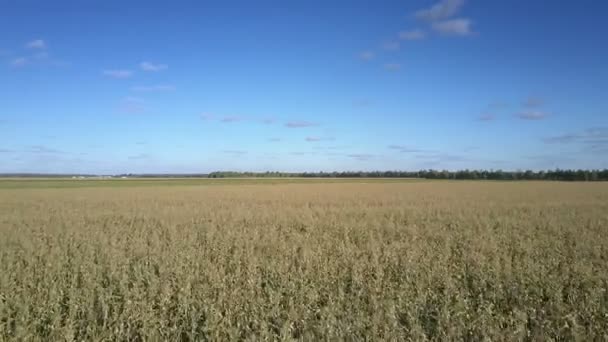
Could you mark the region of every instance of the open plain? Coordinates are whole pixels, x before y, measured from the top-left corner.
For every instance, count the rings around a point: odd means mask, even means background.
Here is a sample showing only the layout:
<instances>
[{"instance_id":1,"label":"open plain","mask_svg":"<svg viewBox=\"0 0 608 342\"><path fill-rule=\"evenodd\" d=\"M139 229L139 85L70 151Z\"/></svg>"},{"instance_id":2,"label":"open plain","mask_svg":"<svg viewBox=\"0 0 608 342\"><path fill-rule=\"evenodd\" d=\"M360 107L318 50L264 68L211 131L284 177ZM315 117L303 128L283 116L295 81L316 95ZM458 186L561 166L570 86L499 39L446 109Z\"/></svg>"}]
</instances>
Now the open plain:
<instances>
[{"instance_id":1,"label":"open plain","mask_svg":"<svg viewBox=\"0 0 608 342\"><path fill-rule=\"evenodd\" d=\"M561 339L586 341L608 339L608 183L351 180L249 180L235 180L139 181L123 180L0 180L0 340L323 340L510 340Z\"/></svg>"}]
</instances>

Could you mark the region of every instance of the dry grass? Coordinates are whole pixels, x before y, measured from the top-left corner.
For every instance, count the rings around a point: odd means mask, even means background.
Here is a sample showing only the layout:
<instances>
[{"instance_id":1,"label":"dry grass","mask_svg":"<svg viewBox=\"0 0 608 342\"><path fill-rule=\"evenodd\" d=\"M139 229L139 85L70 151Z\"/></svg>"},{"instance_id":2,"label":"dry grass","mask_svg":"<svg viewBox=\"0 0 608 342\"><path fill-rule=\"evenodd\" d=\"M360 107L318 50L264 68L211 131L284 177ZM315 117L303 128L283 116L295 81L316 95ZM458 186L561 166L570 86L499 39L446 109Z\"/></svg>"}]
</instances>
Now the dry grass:
<instances>
[{"instance_id":1,"label":"dry grass","mask_svg":"<svg viewBox=\"0 0 608 342\"><path fill-rule=\"evenodd\" d=\"M97 188L4 190L0 192L0 340L256 340L261 339L346 340L545 340L554 339L587 341L608 339L608 184L550 183L419 182L398 184L303 184Z\"/></svg>"}]
</instances>

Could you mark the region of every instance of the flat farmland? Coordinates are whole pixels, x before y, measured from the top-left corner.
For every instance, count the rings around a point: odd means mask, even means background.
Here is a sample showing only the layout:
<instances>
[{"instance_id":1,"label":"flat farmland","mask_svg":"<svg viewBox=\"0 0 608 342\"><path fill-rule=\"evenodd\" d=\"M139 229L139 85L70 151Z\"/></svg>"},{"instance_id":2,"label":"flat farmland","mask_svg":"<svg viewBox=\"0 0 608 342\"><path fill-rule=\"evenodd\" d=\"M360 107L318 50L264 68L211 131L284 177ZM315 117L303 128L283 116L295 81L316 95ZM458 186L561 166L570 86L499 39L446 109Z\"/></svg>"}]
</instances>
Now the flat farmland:
<instances>
[{"instance_id":1,"label":"flat farmland","mask_svg":"<svg viewBox=\"0 0 608 342\"><path fill-rule=\"evenodd\" d=\"M608 340L608 183L442 181L400 180L246 180L191 180L168 184L171 180L122 181L110 180L0 180L0 340L191 340L523 340Z\"/></svg>"}]
</instances>

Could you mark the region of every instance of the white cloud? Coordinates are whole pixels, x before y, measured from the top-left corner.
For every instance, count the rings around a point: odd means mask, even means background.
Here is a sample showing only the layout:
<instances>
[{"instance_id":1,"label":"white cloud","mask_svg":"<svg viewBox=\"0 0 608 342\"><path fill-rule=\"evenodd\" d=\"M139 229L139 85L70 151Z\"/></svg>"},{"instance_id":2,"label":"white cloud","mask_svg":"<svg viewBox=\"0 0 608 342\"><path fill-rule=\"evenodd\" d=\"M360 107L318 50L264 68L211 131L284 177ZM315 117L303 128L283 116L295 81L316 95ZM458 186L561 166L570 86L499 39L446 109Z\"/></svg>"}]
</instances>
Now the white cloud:
<instances>
[{"instance_id":1,"label":"white cloud","mask_svg":"<svg viewBox=\"0 0 608 342\"><path fill-rule=\"evenodd\" d=\"M432 28L436 31L440 33L445 35L466 36L471 34L471 23L470 19L460 18L441 21L432 23Z\"/></svg>"},{"instance_id":2,"label":"white cloud","mask_svg":"<svg viewBox=\"0 0 608 342\"><path fill-rule=\"evenodd\" d=\"M375 56L374 52L370 51L364 51L359 54L359 58L364 61L368 61L372 60Z\"/></svg>"},{"instance_id":3,"label":"white cloud","mask_svg":"<svg viewBox=\"0 0 608 342\"><path fill-rule=\"evenodd\" d=\"M26 45L26 48L31 49L44 49L46 48L46 44L44 41L44 40L39 39L28 42Z\"/></svg>"},{"instance_id":4,"label":"white cloud","mask_svg":"<svg viewBox=\"0 0 608 342\"><path fill-rule=\"evenodd\" d=\"M464 4L464 0L441 0L430 8L418 10L415 14L416 18L429 21L434 21L443 20L451 17L457 14L460 9Z\"/></svg>"},{"instance_id":5,"label":"white cloud","mask_svg":"<svg viewBox=\"0 0 608 342\"><path fill-rule=\"evenodd\" d=\"M389 71L397 71L401 69L401 65L397 63L388 63L384 65L384 68Z\"/></svg>"},{"instance_id":6,"label":"white cloud","mask_svg":"<svg viewBox=\"0 0 608 342\"><path fill-rule=\"evenodd\" d=\"M145 71L154 72L156 72L164 70L168 68L169 67L165 64L152 64L154 63L143 61L145 62L140 63L140 68Z\"/></svg>"},{"instance_id":7,"label":"white cloud","mask_svg":"<svg viewBox=\"0 0 608 342\"><path fill-rule=\"evenodd\" d=\"M131 77L133 74L133 72L129 70L104 70L102 73L106 76L119 79L123 79Z\"/></svg>"},{"instance_id":8,"label":"white cloud","mask_svg":"<svg viewBox=\"0 0 608 342\"><path fill-rule=\"evenodd\" d=\"M171 85L154 85L150 86L135 86L131 87L132 92L133 91L140 92L154 92L171 91L175 90L175 86Z\"/></svg>"},{"instance_id":9,"label":"white cloud","mask_svg":"<svg viewBox=\"0 0 608 342\"><path fill-rule=\"evenodd\" d=\"M20 57L12 60L10 64L13 67L22 67L26 65L28 61L27 60L25 57Z\"/></svg>"},{"instance_id":10,"label":"white cloud","mask_svg":"<svg viewBox=\"0 0 608 342\"><path fill-rule=\"evenodd\" d=\"M419 29L415 29L413 30L403 31L399 33L399 38L403 40L420 40L425 38L427 34L423 31Z\"/></svg>"}]
</instances>

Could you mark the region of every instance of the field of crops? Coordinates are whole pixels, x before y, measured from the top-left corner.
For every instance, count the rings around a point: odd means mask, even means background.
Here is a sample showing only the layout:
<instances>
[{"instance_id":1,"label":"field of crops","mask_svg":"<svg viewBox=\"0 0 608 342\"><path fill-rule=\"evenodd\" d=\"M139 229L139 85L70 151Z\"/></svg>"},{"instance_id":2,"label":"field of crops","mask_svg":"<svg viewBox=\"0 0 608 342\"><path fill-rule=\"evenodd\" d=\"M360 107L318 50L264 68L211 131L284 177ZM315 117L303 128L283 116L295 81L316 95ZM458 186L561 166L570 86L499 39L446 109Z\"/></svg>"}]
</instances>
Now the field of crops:
<instances>
[{"instance_id":1,"label":"field of crops","mask_svg":"<svg viewBox=\"0 0 608 342\"><path fill-rule=\"evenodd\" d=\"M45 180L26 184L0 180L0 340L183 340L449 340L608 340L608 183L421 181L266 182L174 184L170 186L152 181L136 186L128 181L120 186L96 186L97 182L76 186L48 186Z\"/></svg>"}]
</instances>

